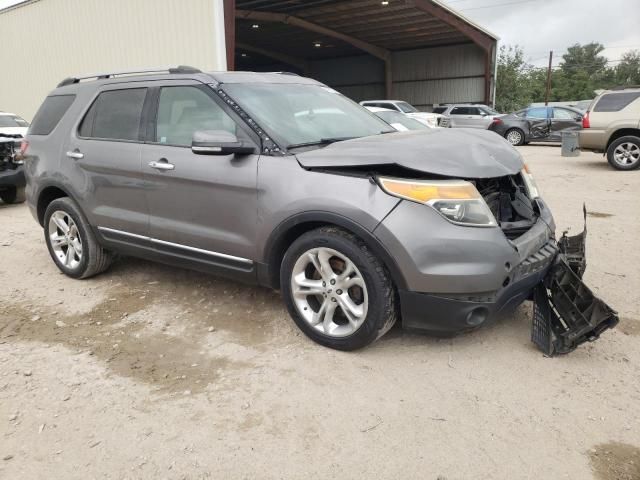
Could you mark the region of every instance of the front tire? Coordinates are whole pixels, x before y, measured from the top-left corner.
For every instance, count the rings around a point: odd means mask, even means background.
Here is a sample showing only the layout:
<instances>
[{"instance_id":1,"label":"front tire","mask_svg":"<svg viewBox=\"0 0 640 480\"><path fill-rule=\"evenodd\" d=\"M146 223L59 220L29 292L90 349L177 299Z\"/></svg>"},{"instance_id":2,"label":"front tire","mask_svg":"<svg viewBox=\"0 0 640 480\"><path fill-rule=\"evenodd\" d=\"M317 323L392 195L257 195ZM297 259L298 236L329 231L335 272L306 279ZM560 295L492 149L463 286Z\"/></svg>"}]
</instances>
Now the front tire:
<instances>
[{"instance_id":1,"label":"front tire","mask_svg":"<svg viewBox=\"0 0 640 480\"><path fill-rule=\"evenodd\" d=\"M615 169L624 171L633 170L640 167L640 138L633 136L624 136L617 139L611 143L607 150L607 158L610 165Z\"/></svg>"},{"instance_id":2,"label":"front tire","mask_svg":"<svg viewBox=\"0 0 640 480\"><path fill-rule=\"evenodd\" d=\"M24 187L11 187L5 190L0 191L0 198L4 203L9 204L13 204L22 203L26 200L25 189Z\"/></svg>"},{"instance_id":3,"label":"front tire","mask_svg":"<svg viewBox=\"0 0 640 480\"><path fill-rule=\"evenodd\" d=\"M45 240L50 254L57 267L64 273L73 278L83 279L88 278L104 271L109 267L113 259L113 254L105 250L98 243L88 223L73 200L67 197L63 197L52 201L46 209L44 219L44 228Z\"/></svg>"},{"instance_id":4,"label":"front tire","mask_svg":"<svg viewBox=\"0 0 640 480\"><path fill-rule=\"evenodd\" d=\"M514 146L519 146L525 144L525 136L523 131L517 128L512 128L505 133L505 138Z\"/></svg>"},{"instance_id":5,"label":"front tire","mask_svg":"<svg viewBox=\"0 0 640 480\"><path fill-rule=\"evenodd\" d=\"M337 227L323 227L304 234L293 243L286 253L281 266L281 287L288 310L297 326L311 339L326 347L347 351L359 349L377 340L393 326L397 317L396 291L387 269L360 238Z\"/></svg>"}]
</instances>

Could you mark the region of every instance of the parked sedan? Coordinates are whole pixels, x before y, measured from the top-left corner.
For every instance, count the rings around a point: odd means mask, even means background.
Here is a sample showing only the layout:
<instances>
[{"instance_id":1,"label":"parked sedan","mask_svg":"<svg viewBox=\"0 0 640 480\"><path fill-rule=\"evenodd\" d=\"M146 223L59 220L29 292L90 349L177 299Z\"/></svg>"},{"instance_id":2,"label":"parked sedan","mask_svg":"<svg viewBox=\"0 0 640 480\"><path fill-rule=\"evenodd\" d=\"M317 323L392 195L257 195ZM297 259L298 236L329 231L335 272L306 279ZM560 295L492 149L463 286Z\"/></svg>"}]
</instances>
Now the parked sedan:
<instances>
[{"instance_id":1,"label":"parked sedan","mask_svg":"<svg viewBox=\"0 0 640 480\"><path fill-rule=\"evenodd\" d=\"M531 107L506 115L494 118L488 129L499 134L505 138L513 145L522 145L534 141L560 142L563 132L581 130L583 114L578 110L567 107Z\"/></svg>"},{"instance_id":2,"label":"parked sedan","mask_svg":"<svg viewBox=\"0 0 640 480\"><path fill-rule=\"evenodd\" d=\"M436 107L433 109L434 113L438 113L443 115L447 118L441 124L441 126L487 129L491 124L494 118L500 115L496 110L484 105L462 104L449 105Z\"/></svg>"}]
</instances>

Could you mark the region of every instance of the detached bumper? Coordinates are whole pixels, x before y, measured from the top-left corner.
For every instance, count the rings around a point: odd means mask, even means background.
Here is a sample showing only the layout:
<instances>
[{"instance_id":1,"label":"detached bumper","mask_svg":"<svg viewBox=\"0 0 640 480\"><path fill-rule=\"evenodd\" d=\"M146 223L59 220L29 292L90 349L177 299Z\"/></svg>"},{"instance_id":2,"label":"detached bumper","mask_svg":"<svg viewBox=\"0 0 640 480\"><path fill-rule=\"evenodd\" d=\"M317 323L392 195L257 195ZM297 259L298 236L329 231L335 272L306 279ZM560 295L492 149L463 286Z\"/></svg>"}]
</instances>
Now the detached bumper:
<instances>
[{"instance_id":1,"label":"detached bumper","mask_svg":"<svg viewBox=\"0 0 640 480\"><path fill-rule=\"evenodd\" d=\"M26 181L22 165L16 169L10 169L0 170L0 188L9 187L16 187L20 188L26 186Z\"/></svg>"}]
</instances>

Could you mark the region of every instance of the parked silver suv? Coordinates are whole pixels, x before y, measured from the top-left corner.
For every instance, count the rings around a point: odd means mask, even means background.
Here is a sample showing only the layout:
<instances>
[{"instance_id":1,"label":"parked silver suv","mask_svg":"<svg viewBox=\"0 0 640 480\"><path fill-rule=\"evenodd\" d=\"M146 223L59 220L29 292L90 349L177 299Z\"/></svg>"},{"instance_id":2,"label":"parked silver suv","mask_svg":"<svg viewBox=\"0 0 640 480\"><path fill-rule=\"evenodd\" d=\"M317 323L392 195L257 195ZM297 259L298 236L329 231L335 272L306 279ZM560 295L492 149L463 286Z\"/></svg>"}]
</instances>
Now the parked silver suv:
<instances>
[{"instance_id":1,"label":"parked silver suv","mask_svg":"<svg viewBox=\"0 0 640 480\"><path fill-rule=\"evenodd\" d=\"M552 267L557 255L553 219L516 150L490 132L441 130L398 132L356 103L317 81L282 73L203 73L188 66L166 72L135 75L104 74L93 78L67 78L45 99L30 129L25 146L28 202L35 218L43 226L48 249L59 270L72 277L84 279L105 270L118 252L228 276L232 278L281 289L291 316L307 336L326 346L347 350L363 347L384 334L400 317L404 327L444 334L474 328L526 299ZM571 348L580 343L572 329Z\"/></svg>"}]
</instances>

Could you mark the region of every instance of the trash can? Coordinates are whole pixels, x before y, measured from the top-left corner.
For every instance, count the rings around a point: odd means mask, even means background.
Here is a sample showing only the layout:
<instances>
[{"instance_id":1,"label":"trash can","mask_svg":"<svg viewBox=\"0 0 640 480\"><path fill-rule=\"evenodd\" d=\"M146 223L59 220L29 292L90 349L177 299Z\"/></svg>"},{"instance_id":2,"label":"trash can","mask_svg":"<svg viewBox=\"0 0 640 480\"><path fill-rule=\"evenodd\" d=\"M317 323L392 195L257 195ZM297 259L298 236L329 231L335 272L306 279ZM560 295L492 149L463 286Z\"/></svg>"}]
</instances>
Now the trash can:
<instances>
[{"instance_id":1,"label":"trash can","mask_svg":"<svg viewBox=\"0 0 640 480\"><path fill-rule=\"evenodd\" d=\"M575 131L566 131L562 132L561 155L564 157L574 157L580 155L579 140L579 133Z\"/></svg>"}]
</instances>

